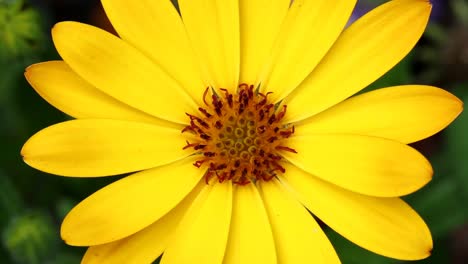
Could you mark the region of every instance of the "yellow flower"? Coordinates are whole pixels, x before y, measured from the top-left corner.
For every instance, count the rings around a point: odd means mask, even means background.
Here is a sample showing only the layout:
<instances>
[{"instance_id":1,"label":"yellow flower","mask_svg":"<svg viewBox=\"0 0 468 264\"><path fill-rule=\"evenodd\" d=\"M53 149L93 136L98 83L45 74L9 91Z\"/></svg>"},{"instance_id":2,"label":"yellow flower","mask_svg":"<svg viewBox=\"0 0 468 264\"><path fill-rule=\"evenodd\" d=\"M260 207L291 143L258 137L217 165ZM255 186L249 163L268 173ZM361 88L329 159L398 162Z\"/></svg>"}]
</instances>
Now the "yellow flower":
<instances>
[{"instance_id":1,"label":"yellow flower","mask_svg":"<svg viewBox=\"0 0 468 264\"><path fill-rule=\"evenodd\" d=\"M51 126L31 137L21 149L25 162L35 168L53 174L76 177L96 177L136 172L90 195L69 213L62 224L61 235L68 245L89 246L82 263L150 263L163 253L162 263L340 263L332 246L308 210L340 234L363 248L388 257L409 260L421 259L430 255L432 244L430 232L423 220L399 197L414 192L431 180L432 170L428 161L408 144L433 135L452 122L462 110L462 102L449 93L436 87L417 85L390 87L348 98L377 79L402 59L418 41L427 23L431 8L428 0L394 0L380 6L343 30L356 1L291 0L179 0L180 15L168 0L102 0L104 7L120 38L88 25L72 22L61 22L52 29L53 40L63 60L40 63L27 68L26 78L38 93L52 105L76 119Z\"/></svg>"}]
</instances>

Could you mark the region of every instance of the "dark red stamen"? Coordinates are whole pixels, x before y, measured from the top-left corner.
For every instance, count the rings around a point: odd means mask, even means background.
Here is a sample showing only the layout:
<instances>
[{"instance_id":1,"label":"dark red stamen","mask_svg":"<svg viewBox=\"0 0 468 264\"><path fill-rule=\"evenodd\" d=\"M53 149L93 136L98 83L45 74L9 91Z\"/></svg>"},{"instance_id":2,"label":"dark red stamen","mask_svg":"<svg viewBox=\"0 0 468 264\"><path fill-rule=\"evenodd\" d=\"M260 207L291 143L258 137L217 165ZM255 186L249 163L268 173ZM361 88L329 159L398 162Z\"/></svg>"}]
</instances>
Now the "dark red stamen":
<instances>
[{"instance_id":1,"label":"dark red stamen","mask_svg":"<svg viewBox=\"0 0 468 264\"><path fill-rule=\"evenodd\" d=\"M210 118L212 116L209 112L208 114L208 111L201 107L199 107L198 110L204 114L207 118Z\"/></svg>"},{"instance_id":2,"label":"dark red stamen","mask_svg":"<svg viewBox=\"0 0 468 264\"><path fill-rule=\"evenodd\" d=\"M294 149L284 146L276 146L275 149L280 150L288 151L289 152L296 153L298 152Z\"/></svg>"},{"instance_id":3,"label":"dark red stamen","mask_svg":"<svg viewBox=\"0 0 468 264\"><path fill-rule=\"evenodd\" d=\"M221 122L220 121L216 121L214 127L218 129L221 129L223 126Z\"/></svg>"},{"instance_id":4,"label":"dark red stamen","mask_svg":"<svg viewBox=\"0 0 468 264\"><path fill-rule=\"evenodd\" d=\"M209 89L209 87L207 87L204 92L203 97L203 101L207 107L208 106L209 106L208 102L206 101L206 97L208 93Z\"/></svg>"}]
</instances>

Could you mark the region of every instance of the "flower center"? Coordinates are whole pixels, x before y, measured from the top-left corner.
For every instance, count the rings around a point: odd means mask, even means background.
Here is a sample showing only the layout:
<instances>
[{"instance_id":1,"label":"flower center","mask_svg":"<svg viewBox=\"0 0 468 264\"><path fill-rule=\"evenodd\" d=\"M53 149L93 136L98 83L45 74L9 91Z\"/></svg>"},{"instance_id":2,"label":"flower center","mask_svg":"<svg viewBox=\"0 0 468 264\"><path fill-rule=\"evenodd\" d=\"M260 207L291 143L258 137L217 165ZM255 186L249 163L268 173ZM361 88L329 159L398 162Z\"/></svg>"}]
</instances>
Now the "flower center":
<instances>
[{"instance_id":1,"label":"flower center","mask_svg":"<svg viewBox=\"0 0 468 264\"><path fill-rule=\"evenodd\" d=\"M208 168L204 179L207 183L215 176L221 182L230 180L236 184L243 185L260 180L268 181L280 173L284 173L285 169L280 164L281 157L279 151L288 151L297 154L295 150L286 146L286 139L294 133L294 126L280 123L286 113L287 106L285 105L278 109L278 106L268 101L268 93L264 94L254 91L254 85L240 84L236 94L231 94L225 89L220 89L221 95L212 90L211 105L207 102L206 97L211 89L207 88L203 96L203 100L207 107L205 108L199 107L200 115L187 114L190 119L190 124L181 131L190 132L196 136L196 140L191 143L188 141L184 149L192 148L197 151L201 158L195 162L194 166Z\"/></svg>"}]
</instances>

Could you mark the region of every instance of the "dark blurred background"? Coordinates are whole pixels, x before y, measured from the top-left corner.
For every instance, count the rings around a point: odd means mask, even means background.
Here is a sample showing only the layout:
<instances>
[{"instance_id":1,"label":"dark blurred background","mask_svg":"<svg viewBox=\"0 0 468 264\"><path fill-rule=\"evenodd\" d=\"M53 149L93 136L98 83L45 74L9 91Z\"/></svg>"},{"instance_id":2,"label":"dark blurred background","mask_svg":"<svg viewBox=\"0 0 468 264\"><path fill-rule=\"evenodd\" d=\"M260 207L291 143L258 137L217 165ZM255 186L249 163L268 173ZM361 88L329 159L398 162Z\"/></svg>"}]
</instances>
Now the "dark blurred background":
<instances>
[{"instance_id":1,"label":"dark blurred background","mask_svg":"<svg viewBox=\"0 0 468 264\"><path fill-rule=\"evenodd\" d=\"M78 264L85 249L66 246L60 239L59 230L62 219L73 206L90 194L116 178L78 179L52 176L33 169L23 163L19 154L22 144L33 134L43 128L69 118L48 104L28 85L23 76L25 67L36 62L59 59L50 37L50 29L57 21L70 20L85 22L114 32L104 13L98 0L0 0L0 222L0 263L51 264ZM433 181L420 191L405 198L424 218L432 231L434 242L434 253L430 258L414 263L457 264L468 264L468 113L464 112L448 129L414 146L429 158L433 165L435 173ZM434 6L430 22L423 37L414 50L400 63L386 75L368 87L366 91L387 86L412 83L433 85L449 90L464 101L468 100L468 0L431 0ZM402 263L398 261L375 255L352 244L325 227L343 263L348 264L374 263L379 264ZM360 0L350 23L376 6L385 1L375 0Z\"/></svg>"}]
</instances>

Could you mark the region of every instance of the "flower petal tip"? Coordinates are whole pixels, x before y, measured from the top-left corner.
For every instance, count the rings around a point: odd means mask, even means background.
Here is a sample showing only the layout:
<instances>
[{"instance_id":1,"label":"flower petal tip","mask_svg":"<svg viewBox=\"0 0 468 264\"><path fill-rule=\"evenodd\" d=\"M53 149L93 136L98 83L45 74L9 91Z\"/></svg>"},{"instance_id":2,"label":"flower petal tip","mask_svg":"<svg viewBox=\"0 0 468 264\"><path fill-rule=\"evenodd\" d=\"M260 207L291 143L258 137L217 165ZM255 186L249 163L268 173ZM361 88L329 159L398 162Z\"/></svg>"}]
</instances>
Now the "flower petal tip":
<instances>
[{"instance_id":1,"label":"flower petal tip","mask_svg":"<svg viewBox=\"0 0 468 264\"><path fill-rule=\"evenodd\" d=\"M428 235L426 242L427 243L424 249L425 249L424 252L419 259L425 259L431 256L433 251L433 243L432 236L429 229L427 229Z\"/></svg>"},{"instance_id":2,"label":"flower petal tip","mask_svg":"<svg viewBox=\"0 0 468 264\"><path fill-rule=\"evenodd\" d=\"M31 137L25 142L20 151L21 158L22 158L25 163L34 168L35 168L34 164L31 164L31 159L34 158L34 150L31 149L31 142L33 137Z\"/></svg>"},{"instance_id":3,"label":"flower petal tip","mask_svg":"<svg viewBox=\"0 0 468 264\"><path fill-rule=\"evenodd\" d=\"M68 241L66 239L62 238L62 240L65 244L69 245Z\"/></svg>"},{"instance_id":4,"label":"flower petal tip","mask_svg":"<svg viewBox=\"0 0 468 264\"><path fill-rule=\"evenodd\" d=\"M54 25L51 29L51 31L52 37L56 31L57 33L57 31L60 26L60 24L65 23L63 22L59 22L55 24Z\"/></svg>"},{"instance_id":5,"label":"flower petal tip","mask_svg":"<svg viewBox=\"0 0 468 264\"><path fill-rule=\"evenodd\" d=\"M401 258L401 260L412 261L421 260L426 259L432 255L433 249L433 242L432 237L428 228L425 225L426 231L420 230L421 234L424 232L425 234L420 236L419 244L414 244L413 251L407 255ZM391 257L393 256L388 256Z\"/></svg>"},{"instance_id":6,"label":"flower petal tip","mask_svg":"<svg viewBox=\"0 0 468 264\"><path fill-rule=\"evenodd\" d=\"M78 23L79 22L67 21L63 21L55 24L54 25L51 30L51 33L53 41L55 42L54 36L61 33L63 31L65 31L67 26L74 23Z\"/></svg>"},{"instance_id":7,"label":"flower petal tip","mask_svg":"<svg viewBox=\"0 0 468 264\"><path fill-rule=\"evenodd\" d=\"M432 0L418 0L413 2L419 2L422 7L424 5L425 8L427 8L427 10L429 13L429 15L432 9L433 3L432 5Z\"/></svg>"},{"instance_id":8,"label":"flower petal tip","mask_svg":"<svg viewBox=\"0 0 468 264\"><path fill-rule=\"evenodd\" d=\"M27 161L28 156L27 145L27 141L23 146L20 151L21 159L22 157L23 161L29 165Z\"/></svg>"},{"instance_id":9,"label":"flower petal tip","mask_svg":"<svg viewBox=\"0 0 468 264\"><path fill-rule=\"evenodd\" d=\"M419 260L426 259L431 256L433 251L432 241L431 239L431 243L424 253L425 254L420 254L422 255L418 258L413 260Z\"/></svg>"},{"instance_id":10,"label":"flower petal tip","mask_svg":"<svg viewBox=\"0 0 468 264\"><path fill-rule=\"evenodd\" d=\"M408 195L414 192L415 192L420 189L427 185L428 183L432 181L434 175L434 171L432 166L430 162L426 158L427 166L427 172L424 176L420 177L422 178L419 184L420 184L419 188L416 189L405 195Z\"/></svg>"},{"instance_id":11,"label":"flower petal tip","mask_svg":"<svg viewBox=\"0 0 468 264\"><path fill-rule=\"evenodd\" d=\"M43 64L41 63L35 63L37 64L33 64L25 68L24 73L25 78L28 82L30 84L33 77L34 72L38 65Z\"/></svg>"},{"instance_id":12,"label":"flower petal tip","mask_svg":"<svg viewBox=\"0 0 468 264\"><path fill-rule=\"evenodd\" d=\"M61 231L61 238L64 243L70 246L74 246L83 247L91 246L92 245L88 244L78 241L75 240L71 237L65 237L65 234L64 236L63 231Z\"/></svg>"},{"instance_id":13,"label":"flower petal tip","mask_svg":"<svg viewBox=\"0 0 468 264\"><path fill-rule=\"evenodd\" d=\"M432 255L433 249L433 247L431 247L428 252L428 256Z\"/></svg>"},{"instance_id":14,"label":"flower petal tip","mask_svg":"<svg viewBox=\"0 0 468 264\"><path fill-rule=\"evenodd\" d=\"M61 226L60 233L61 238L65 244L72 246L89 246L89 245L80 241L74 237L73 236L73 231L70 232L70 228L67 228L65 219L62 224Z\"/></svg>"},{"instance_id":15,"label":"flower petal tip","mask_svg":"<svg viewBox=\"0 0 468 264\"><path fill-rule=\"evenodd\" d=\"M24 74L26 78L28 74L31 70L35 64L31 64L33 65L29 65L29 66L25 68L24 73Z\"/></svg>"},{"instance_id":16,"label":"flower petal tip","mask_svg":"<svg viewBox=\"0 0 468 264\"><path fill-rule=\"evenodd\" d=\"M450 93L448 93L451 98L452 100L453 98L453 105L454 109L453 114L453 118L448 125L454 120L463 112L464 108L464 103L461 99L454 95Z\"/></svg>"},{"instance_id":17,"label":"flower petal tip","mask_svg":"<svg viewBox=\"0 0 468 264\"><path fill-rule=\"evenodd\" d=\"M53 32L59 29L65 24L69 22L70 21L63 21L55 23L51 30Z\"/></svg>"},{"instance_id":18,"label":"flower petal tip","mask_svg":"<svg viewBox=\"0 0 468 264\"><path fill-rule=\"evenodd\" d=\"M409 0L411 1L423 3L427 5L428 7L432 8L432 0L419 0L413 1L415 0Z\"/></svg>"},{"instance_id":19,"label":"flower petal tip","mask_svg":"<svg viewBox=\"0 0 468 264\"><path fill-rule=\"evenodd\" d=\"M460 99L457 97L454 98L456 99L458 104L459 104L458 107L459 105L459 110L458 115L461 114L461 113L464 109L464 102Z\"/></svg>"}]
</instances>

